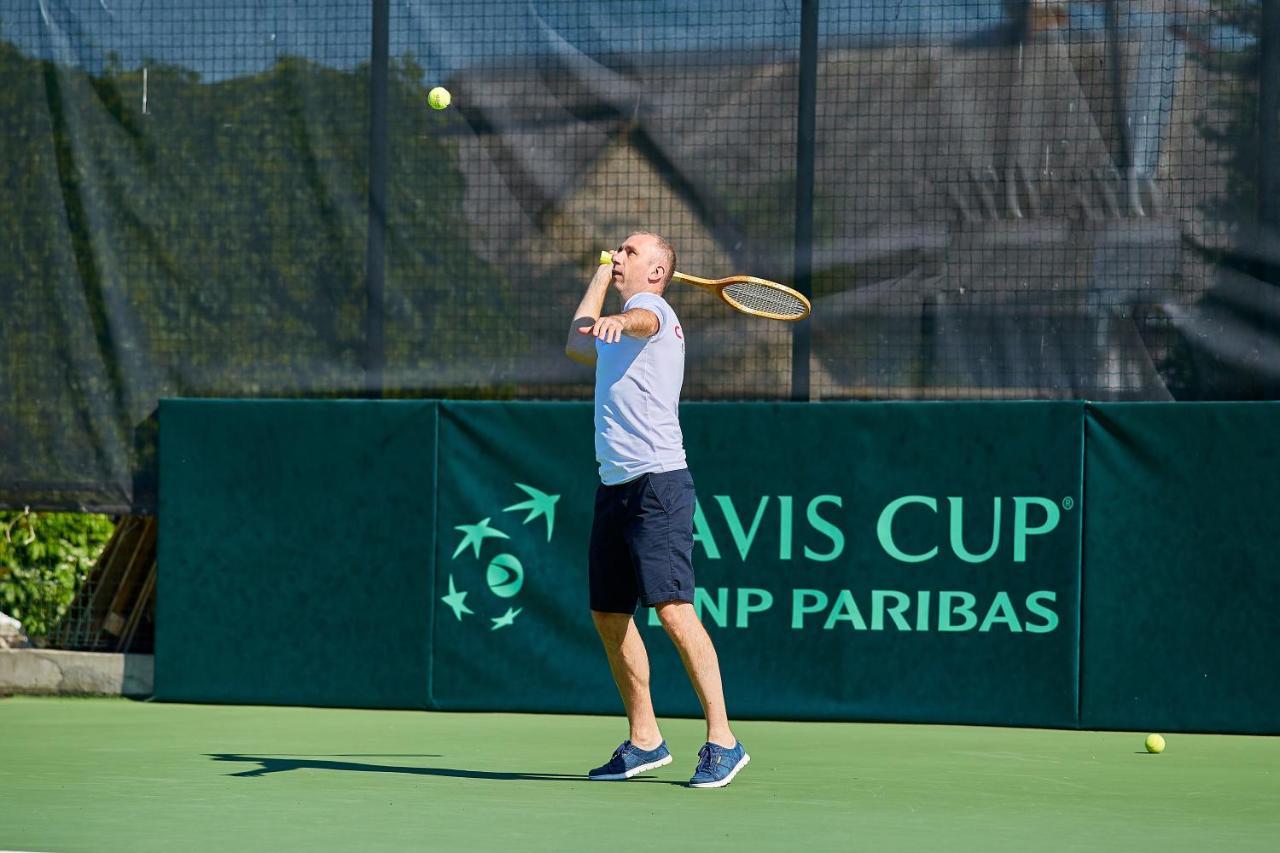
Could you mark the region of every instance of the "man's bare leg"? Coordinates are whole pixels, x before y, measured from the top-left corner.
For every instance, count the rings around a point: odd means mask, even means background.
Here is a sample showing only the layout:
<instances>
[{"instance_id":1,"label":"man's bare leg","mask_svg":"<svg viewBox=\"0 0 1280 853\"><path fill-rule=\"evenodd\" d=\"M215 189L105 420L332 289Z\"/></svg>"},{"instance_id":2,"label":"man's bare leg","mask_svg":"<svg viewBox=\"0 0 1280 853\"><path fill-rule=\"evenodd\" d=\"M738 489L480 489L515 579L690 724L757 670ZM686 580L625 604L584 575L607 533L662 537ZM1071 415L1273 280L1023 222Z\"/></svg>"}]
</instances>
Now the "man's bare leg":
<instances>
[{"instance_id":1,"label":"man's bare leg","mask_svg":"<svg viewBox=\"0 0 1280 853\"><path fill-rule=\"evenodd\" d=\"M603 643L611 671L620 693L629 722L631 742L641 749L652 750L663 742L653 709L649 686L650 680L650 668L646 648L631 615L592 611L593 620Z\"/></svg>"},{"instance_id":2,"label":"man's bare leg","mask_svg":"<svg viewBox=\"0 0 1280 853\"><path fill-rule=\"evenodd\" d=\"M660 619L679 653L703 708L707 724L707 740L720 746L731 748L738 743L729 726L717 656L713 643L697 617L693 605L687 602L674 601L656 605Z\"/></svg>"}]
</instances>

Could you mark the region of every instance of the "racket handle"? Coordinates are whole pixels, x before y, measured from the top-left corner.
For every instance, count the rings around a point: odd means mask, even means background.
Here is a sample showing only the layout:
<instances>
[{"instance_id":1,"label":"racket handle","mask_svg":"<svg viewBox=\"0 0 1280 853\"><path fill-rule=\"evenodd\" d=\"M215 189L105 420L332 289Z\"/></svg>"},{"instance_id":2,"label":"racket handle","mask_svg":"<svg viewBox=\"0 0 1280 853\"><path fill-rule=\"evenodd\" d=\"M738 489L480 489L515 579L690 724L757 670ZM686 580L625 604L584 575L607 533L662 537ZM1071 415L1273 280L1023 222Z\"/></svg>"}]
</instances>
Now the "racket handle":
<instances>
[{"instance_id":1,"label":"racket handle","mask_svg":"<svg viewBox=\"0 0 1280 853\"><path fill-rule=\"evenodd\" d=\"M607 250L601 250L599 258L599 265L612 265L612 253Z\"/></svg>"}]
</instances>

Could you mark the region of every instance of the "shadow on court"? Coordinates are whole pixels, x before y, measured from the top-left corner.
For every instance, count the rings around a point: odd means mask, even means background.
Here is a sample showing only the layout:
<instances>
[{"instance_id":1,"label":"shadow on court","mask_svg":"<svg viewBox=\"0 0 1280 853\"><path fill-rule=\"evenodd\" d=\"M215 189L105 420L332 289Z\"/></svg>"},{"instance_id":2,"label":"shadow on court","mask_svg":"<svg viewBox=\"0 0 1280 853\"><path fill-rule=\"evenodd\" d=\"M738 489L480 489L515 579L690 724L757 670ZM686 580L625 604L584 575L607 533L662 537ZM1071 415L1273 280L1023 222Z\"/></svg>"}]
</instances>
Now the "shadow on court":
<instances>
[{"instance_id":1,"label":"shadow on court","mask_svg":"<svg viewBox=\"0 0 1280 853\"><path fill-rule=\"evenodd\" d=\"M330 760L337 757L385 757L379 756L255 756L236 754L205 754L216 761L235 762L259 766L227 775L248 778L259 777L275 773L303 770L326 770L350 772L371 772L498 781L534 781L583 782L588 780L585 774L563 774L487 771L442 767L416 767ZM655 779L633 779L632 782L646 782L679 785L683 783ZM441 757L437 755L387 755L386 757Z\"/></svg>"}]
</instances>

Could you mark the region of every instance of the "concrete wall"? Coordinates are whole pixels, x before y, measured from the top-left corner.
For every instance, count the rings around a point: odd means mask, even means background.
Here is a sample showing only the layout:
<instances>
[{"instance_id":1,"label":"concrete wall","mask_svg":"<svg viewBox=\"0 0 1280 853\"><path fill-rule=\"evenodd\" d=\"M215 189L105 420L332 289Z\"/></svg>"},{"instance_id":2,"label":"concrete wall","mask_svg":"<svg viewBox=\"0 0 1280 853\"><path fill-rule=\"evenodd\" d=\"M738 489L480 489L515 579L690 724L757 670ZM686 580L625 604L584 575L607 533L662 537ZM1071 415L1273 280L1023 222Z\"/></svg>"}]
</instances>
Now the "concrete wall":
<instances>
[{"instance_id":1,"label":"concrete wall","mask_svg":"<svg viewBox=\"0 0 1280 853\"><path fill-rule=\"evenodd\" d=\"M136 655L30 649L2 649L0 653L0 694L17 693L41 694L149 696L153 690L153 657L149 655Z\"/></svg>"}]
</instances>

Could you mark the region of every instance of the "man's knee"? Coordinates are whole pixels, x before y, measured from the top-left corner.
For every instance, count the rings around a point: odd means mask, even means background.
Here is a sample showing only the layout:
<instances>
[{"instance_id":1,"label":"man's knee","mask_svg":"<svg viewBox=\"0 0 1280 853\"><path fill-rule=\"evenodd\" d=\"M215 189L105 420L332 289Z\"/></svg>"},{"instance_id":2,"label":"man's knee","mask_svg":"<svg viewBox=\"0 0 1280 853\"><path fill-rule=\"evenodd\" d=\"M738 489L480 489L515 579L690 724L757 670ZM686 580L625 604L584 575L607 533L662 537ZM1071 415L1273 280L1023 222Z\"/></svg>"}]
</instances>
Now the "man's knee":
<instances>
[{"instance_id":1,"label":"man's knee","mask_svg":"<svg viewBox=\"0 0 1280 853\"><path fill-rule=\"evenodd\" d=\"M670 601L655 605L660 621L668 633L679 631L692 621L697 622L695 611L691 603L683 601Z\"/></svg>"},{"instance_id":2,"label":"man's knee","mask_svg":"<svg viewBox=\"0 0 1280 853\"><path fill-rule=\"evenodd\" d=\"M607 640L620 641L625 636L632 618L631 614L608 612L591 610L592 618L598 633Z\"/></svg>"}]
</instances>

